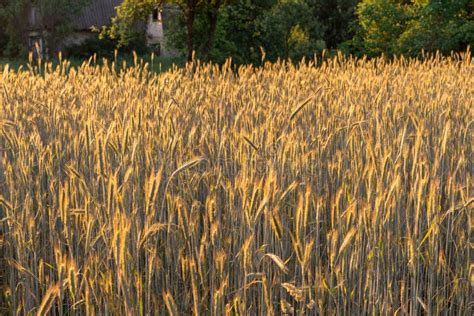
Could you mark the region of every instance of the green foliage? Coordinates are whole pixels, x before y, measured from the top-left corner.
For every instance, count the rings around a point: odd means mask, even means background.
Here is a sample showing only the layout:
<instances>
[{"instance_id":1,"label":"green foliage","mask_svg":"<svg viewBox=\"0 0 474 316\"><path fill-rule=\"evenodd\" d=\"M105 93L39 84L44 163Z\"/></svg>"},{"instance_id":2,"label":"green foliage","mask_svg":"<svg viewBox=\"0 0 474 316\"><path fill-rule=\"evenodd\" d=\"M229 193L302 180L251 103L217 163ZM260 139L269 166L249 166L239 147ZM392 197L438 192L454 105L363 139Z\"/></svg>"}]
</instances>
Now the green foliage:
<instances>
[{"instance_id":1,"label":"green foliage","mask_svg":"<svg viewBox=\"0 0 474 316\"><path fill-rule=\"evenodd\" d=\"M28 1L26 0L0 0L0 22L2 26L3 38L3 44L1 53L4 55L17 55L21 50L25 48L22 44L23 40L25 40L26 30L24 23L15 26L15 20L17 24L21 17L24 16L27 9Z\"/></svg>"},{"instance_id":2,"label":"green foliage","mask_svg":"<svg viewBox=\"0 0 474 316\"><path fill-rule=\"evenodd\" d=\"M403 33L406 28L409 19L409 15L405 6L399 0L364 0L358 7L359 22L364 33L363 38L365 51L370 56L384 54L391 55L397 52L398 44L397 40Z\"/></svg>"},{"instance_id":3,"label":"green foliage","mask_svg":"<svg viewBox=\"0 0 474 316\"><path fill-rule=\"evenodd\" d=\"M260 48L264 46L264 32L262 28L262 22L265 16L265 12L271 9L275 0L264 0L260 1L246 0L241 0L221 10L217 31L216 41L214 47L210 54L212 60L221 63L229 56L231 56L236 64L250 63L257 63L262 59Z\"/></svg>"},{"instance_id":4,"label":"green foliage","mask_svg":"<svg viewBox=\"0 0 474 316\"><path fill-rule=\"evenodd\" d=\"M333 49L337 48L342 43L354 37L354 25L356 21L356 9L360 0L308 0L312 13L313 18L319 21L320 26L322 27L324 40L326 43L328 48Z\"/></svg>"},{"instance_id":5,"label":"green foliage","mask_svg":"<svg viewBox=\"0 0 474 316\"><path fill-rule=\"evenodd\" d=\"M124 0L122 4L116 8L116 16L112 18L112 22L110 26L104 26L100 31L100 38L104 39L107 37L117 41L118 46L127 46L130 42L140 38L144 38L143 30L136 27L137 22L146 20L153 9L163 2L160 0Z\"/></svg>"},{"instance_id":6,"label":"green foliage","mask_svg":"<svg viewBox=\"0 0 474 316\"><path fill-rule=\"evenodd\" d=\"M250 63L255 64L261 63L263 53L266 59L274 61L279 58L290 58L297 60L305 56L312 56L326 47L323 35L323 27L316 18L314 20L312 2L308 0L267 0L263 1L241 0L220 10L220 17L218 26L215 46L211 53L211 60L221 63L230 55L236 64Z\"/></svg>"},{"instance_id":7,"label":"green foliage","mask_svg":"<svg viewBox=\"0 0 474 316\"><path fill-rule=\"evenodd\" d=\"M420 1L382 0L364 0L358 7L357 11L360 27L358 36L353 41L363 47L362 51L370 56L384 54L388 55L401 54L416 56L423 50L430 52L440 51L444 53L455 51L465 50L468 45L472 45L474 38L473 10L474 3L470 0L442 0Z\"/></svg>"},{"instance_id":8,"label":"green foliage","mask_svg":"<svg viewBox=\"0 0 474 316\"><path fill-rule=\"evenodd\" d=\"M312 17L310 3L305 0L284 0L277 1L270 11L264 16L262 23L262 33L264 36L264 48L270 60L273 60L279 57L286 58L299 59L305 56L312 56L320 48L324 48L325 44L321 45L323 38L322 28L318 21Z\"/></svg>"},{"instance_id":9,"label":"green foliage","mask_svg":"<svg viewBox=\"0 0 474 316\"><path fill-rule=\"evenodd\" d=\"M422 49L429 51L434 51L439 50L444 53L455 51L465 50L469 44L474 43L474 24L473 15L474 3L470 0L434 0L424 4L418 4L412 9L413 13L413 17L406 29L399 39L400 52L411 55L415 55Z\"/></svg>"},{"instance_id":10,"label":"green foliage","mask_svg":"<svg viewBox=\"0 0 474 316\"><path fill-rule=\"evenodd\" d=\"M97 37L91 37L86 40L80 44L68 48L67 53L68 58L72 57L80 59L86 59L95 54L96 56L101 58L104 57L110 59L114 57L116 49L120 53L130 54L133 51L140 55L148 54L149 50L144 41L139 38L134 38L125 45L123 45L117 48L118 44L117 41L109 38L105 38L101 39Z\"/></svg>"}]
</instances>

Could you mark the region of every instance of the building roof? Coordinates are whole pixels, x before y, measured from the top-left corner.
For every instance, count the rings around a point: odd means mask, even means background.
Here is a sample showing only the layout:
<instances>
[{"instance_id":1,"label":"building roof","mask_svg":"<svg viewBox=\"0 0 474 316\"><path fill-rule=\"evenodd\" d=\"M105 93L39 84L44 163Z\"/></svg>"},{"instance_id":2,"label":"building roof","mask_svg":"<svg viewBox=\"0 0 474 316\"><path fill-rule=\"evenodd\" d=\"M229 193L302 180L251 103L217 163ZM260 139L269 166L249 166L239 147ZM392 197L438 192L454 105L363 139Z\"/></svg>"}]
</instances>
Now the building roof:
<instances>
[{"instance_id":1,"label":"building roof","mask_svg":"<svg viewBox=\"0 0 474 316\"><path fill-rule=\"evenodd\" d=\"M90 30L92 26L99 27L110 24L112 17L116 15L115 7L119 6L124 0L92 0L82 11L82 13L74 17L72 22L73 26L76 30Z\"/></svg>"},{"instance_id":2,"label":"building roof","mask_svg":"<svg viewBox=\"0 0 474 316\"><path fill-rule=\"evenodd\" d=\"M121 4L125 0L90 0L89 4L84 8L80 14L75 15L72 19L72 25L76 31L81 31L90 30L92 26L100 28L111 23L111 18L115 16L116 14L115 8ZM163 4L163 13L162 15L164 20L169 20L180 10L176 5L168 4ZM167 27L167 23L163 23L166 29Z\"/></svg>"}]
</instances>

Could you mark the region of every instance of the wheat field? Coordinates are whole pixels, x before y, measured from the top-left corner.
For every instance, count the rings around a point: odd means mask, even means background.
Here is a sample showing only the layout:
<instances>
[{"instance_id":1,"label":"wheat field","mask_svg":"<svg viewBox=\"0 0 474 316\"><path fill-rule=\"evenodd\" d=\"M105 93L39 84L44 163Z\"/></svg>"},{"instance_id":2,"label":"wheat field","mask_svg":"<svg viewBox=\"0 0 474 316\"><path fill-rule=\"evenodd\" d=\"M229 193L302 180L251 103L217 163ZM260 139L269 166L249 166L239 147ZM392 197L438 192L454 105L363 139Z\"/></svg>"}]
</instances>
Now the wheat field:
<instances>
[{"instance_id":1,"label":"wheat field","mask_svg":"<svg viewBox=\"0 0 474 316\"><path fill-rule=\"evenodd\" d=\"M346 58L340 55L332 59L295 65L288 62L267 63L264 67L194 64L155 75L151 64L138 60L131 68L109 62L97 67L92 60L75 69L64 60L57 68L49 64L12 71L6 67L0 74L0 212L2 309L6 313L21 315L334 315L414 315L443 313L461 315L472 313L474 274L471 233L473 204L473 136L474 64L469 53L444 57L435 56L422 61L399 58L391 61Z\"/></svg>"}]
</instances>

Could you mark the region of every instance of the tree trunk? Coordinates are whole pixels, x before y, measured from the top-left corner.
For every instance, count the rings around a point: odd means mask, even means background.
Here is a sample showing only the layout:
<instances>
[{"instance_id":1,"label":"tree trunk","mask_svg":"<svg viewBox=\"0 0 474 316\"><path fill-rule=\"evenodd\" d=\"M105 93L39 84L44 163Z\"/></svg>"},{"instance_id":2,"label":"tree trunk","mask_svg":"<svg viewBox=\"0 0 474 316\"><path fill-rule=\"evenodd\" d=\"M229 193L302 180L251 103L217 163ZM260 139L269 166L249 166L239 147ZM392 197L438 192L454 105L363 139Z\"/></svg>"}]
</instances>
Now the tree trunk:
<instances>
[{"instance_id":1,"label":"tree trunk","mask_svg":"<svg viewBox=\"0 0 474 316\"><path fill-rule=\"evenodd\" d=\"M187 37L186 41L187 47L187 60L188 62L192 61L193 57L194 47L193 34L194 36L194 24L196 8L196 1L194 0L189 0L188 2L188 6L186 9L186 19Z\"/></svg>"},{"instance_id":2,"label":"tree trunk","mask_svg":"<svg viewBox=\"0 0 474 316\"><path fill-rule=\"evenodd\" d=\"M204 46L203 53L203 59L208 62L210 50L212 49L214 43L218 17L218 12L222 2L221 0L217 0L214 5L211 5L211 7L208 13L208 18L209 26L207 32L207 38Z\"/></svg>"}]
</instances>

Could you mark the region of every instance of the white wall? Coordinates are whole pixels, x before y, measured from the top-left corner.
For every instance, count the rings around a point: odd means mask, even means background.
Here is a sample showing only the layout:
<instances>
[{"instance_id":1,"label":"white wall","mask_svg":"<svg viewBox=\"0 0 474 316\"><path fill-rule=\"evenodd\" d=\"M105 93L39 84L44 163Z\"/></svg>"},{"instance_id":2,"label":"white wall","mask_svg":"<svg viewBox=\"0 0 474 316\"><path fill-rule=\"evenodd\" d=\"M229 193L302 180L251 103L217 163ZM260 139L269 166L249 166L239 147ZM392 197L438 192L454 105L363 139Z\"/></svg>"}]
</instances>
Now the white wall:
<instances>
[{"instance_id":1,"label":"white wall","mask_svg":"<svg viewBox=\"0 0 474 316\"><path fill-rule=\"evenodd\" d=\"M159 43L164 40L163 26L161 16L161 12L159 12L158 15L158 19L157 21L153 21L153 16L151 15L149 16L147 24L147 41L149 45Z\"/></svg>"},{"instance_id":2,"label":"white wall","mask_svg":"<svg viewBox=\"0 0 474 316\"><path fill-rule=\"evenodd\" d=\"M160 48L160 56L167 57L171 57L177 55L173 50L168 48L166 43L161 12L161 10L158 14L158 20L153 22L153 16L151 13L147 22L147 29L146 33L147 37L147 45L155 45L159 44Z\"/></svg>"}]
</instances>

